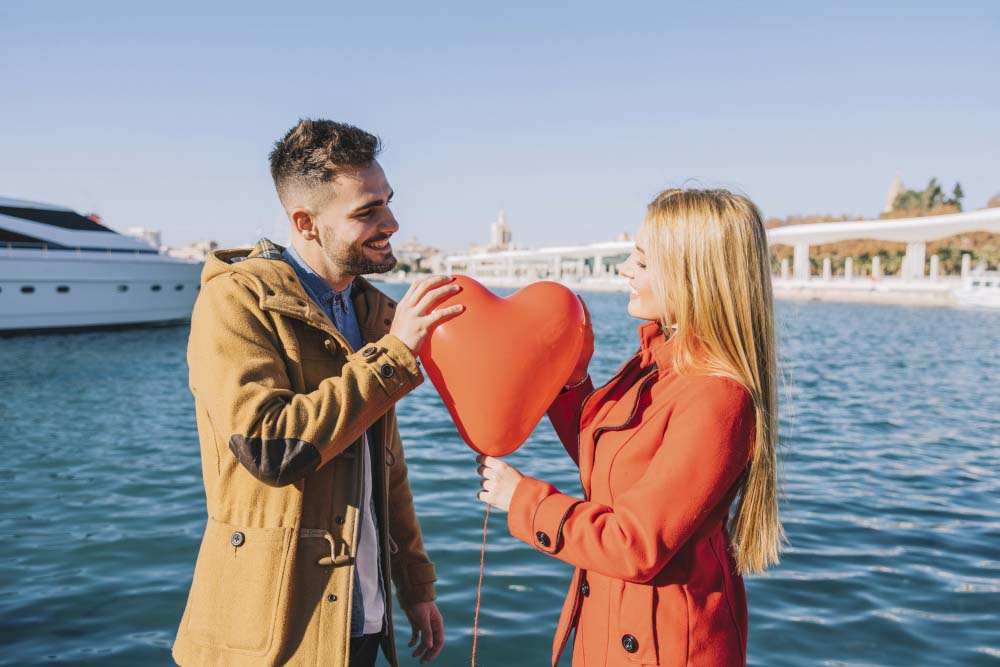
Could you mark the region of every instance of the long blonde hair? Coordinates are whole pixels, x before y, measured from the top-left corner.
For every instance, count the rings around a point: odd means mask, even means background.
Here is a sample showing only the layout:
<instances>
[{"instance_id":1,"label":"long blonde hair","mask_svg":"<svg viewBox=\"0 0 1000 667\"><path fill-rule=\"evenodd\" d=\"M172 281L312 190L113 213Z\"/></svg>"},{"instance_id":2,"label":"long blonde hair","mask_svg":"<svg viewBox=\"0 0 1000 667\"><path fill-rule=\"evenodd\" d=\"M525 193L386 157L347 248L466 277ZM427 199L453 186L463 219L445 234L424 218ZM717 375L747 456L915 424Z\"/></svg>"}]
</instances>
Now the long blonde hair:
<instances>
[{"instance_id":1,"label":"long blonde hair","mask_svg":"<svg viewBox=\"0 0 1000 667\"><path fill-rule=\"evenodd\" d=\"M730 524L737 568L742 574L760 572L777 562L784 535L778 511L777 433L777 356L768 244L761 213L748 198L723 190L666 189L649 204L645 223L646 258L650 268L654 294L664 307L664 330L674 328L675 366L679 373L698 371L730 377L745 387L753 398L756 428L749 470L741 482L736 510Z\"/></svg>"}]
</instances>

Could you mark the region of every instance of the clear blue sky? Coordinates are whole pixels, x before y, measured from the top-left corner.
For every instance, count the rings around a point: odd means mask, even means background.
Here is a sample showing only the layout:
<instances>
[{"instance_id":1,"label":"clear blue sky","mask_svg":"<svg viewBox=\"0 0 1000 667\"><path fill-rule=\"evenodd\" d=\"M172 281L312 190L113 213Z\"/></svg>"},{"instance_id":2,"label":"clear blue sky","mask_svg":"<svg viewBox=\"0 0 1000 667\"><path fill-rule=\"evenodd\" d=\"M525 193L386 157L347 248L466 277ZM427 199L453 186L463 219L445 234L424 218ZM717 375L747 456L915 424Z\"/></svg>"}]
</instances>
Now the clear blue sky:
<instances>
[{"instance_id":1,"label":"clear blue sky","mask_svg":"<svg viewBox=\"0 0 1000 667\"><path fill-rule=\"evenodd\" d=\"M452 2L362 3L227 3L59 2L3 0L0 7L0 194L99 211L115 229L138 226L160 229L171 246L207 237L228 245L248 244L260 233L284 241L288 232L269 177L266 157L272 143L300 117L325 117L351 122L382 136L386 148L381 161L395 190L401 235L453 250L484 240L499 208L505 208L517 243L536 245L600 241L638 226L646 203L659 189L689 182L740 189L758 202L767 216L818 213L877 215L892 177L899 174L911 188L937 175L949 188L958 179L966 192L966 208L981 208L1000 185L1000 2L682 3Z\"/></svg>"}]
</instances>

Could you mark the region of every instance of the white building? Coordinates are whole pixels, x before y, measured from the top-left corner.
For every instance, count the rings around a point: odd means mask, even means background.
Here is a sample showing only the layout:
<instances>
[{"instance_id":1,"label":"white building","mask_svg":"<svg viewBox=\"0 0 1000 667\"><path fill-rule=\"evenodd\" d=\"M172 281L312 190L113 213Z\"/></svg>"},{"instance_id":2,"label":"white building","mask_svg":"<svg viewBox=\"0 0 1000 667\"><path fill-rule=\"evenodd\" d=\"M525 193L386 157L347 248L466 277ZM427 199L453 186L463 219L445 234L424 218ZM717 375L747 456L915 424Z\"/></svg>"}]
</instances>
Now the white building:
<instances>
[{"instance_id":1,"label":"white building","mask_svg":"<svg viewBox=\"0 0 1000 667\"><path fill-rule=\"evenodd\" d=\"M491 225L490 232L490 249L495 250L506 250L510 249L512 238L512 231L510 227L505 221L505 213L502 208L499 212L497 221Z\"/></svg>"},{"instance_id":2,"label":"white building","mask_svg":"<svg viewBox=\"0 0 1000 667\"><path fill-rule=\"evenodd\" d=\"M895 179L892 182L887 192L886 202L882 212L885 213L889 213L893 211L894 204L898 196L906 191L905 185L900 176L897 175Z\"/></svg>"}]
</instances>

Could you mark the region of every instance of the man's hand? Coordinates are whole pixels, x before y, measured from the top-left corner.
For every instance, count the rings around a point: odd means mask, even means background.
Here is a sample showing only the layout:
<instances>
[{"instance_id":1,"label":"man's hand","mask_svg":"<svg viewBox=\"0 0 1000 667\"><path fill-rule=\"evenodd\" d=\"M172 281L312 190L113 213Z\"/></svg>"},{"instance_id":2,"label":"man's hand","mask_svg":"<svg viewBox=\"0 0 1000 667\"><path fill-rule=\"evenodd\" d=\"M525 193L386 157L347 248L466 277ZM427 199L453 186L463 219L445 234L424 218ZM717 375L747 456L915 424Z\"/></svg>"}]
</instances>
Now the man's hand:
<instances>
[{"instance_id":1,"label":"man's hand","mask_svg":"<svg viewBox=\"0 0 1000 667\"><path fill-rule=\"evenodd\" d=\"M389 333L400 339L414 354L418 354L427 336L436 325L456 316L464 310L463 305L455 305L433 312L434 306L462 289L457 285L449 284L453 279L446 276L429 276L415 281L397 305L394 319Z\"/></svg>"},{"instance_id":2,"label":"man's hand","mask_svg":"<svg viewBox=\"0 0 1000 667\"><path fill-rule=\"evenodd\" d=\"M420 658L420 665L436 658L444 646L444 639L443 618L434 602L420 602L413 605L405 611L412 627L412 634L408 646L412 647L418 645L411 656Z\"/></svg>"},{"instance_id":3,"label":"man's hand","mask_svg":"<svg viewBox=\"0 0 1000 667\"><path fill-rule=\"evenodd\" d=\"M481 464L476 472L482 477L480 483L481 489L477 494L478 499L505 512L509 511L512 498L518 484L524 476L516 468L495 457L483 455L478 455L476 460Z\"/></svg>"},{"instance_id":4,"label":"man's hand","mask_svg":"<svg viewBox=\"0 0 1000 667\"><path fill-rule=\"evenodd\" d=\"M590 362L594 353L594 334L591 320L589 312L582 298L578 296L578 298L584 311L585 319L584 343L577 363L574 369L566 383L566 387L581 383L586 379Z\"/></svg>"}]
</instances>

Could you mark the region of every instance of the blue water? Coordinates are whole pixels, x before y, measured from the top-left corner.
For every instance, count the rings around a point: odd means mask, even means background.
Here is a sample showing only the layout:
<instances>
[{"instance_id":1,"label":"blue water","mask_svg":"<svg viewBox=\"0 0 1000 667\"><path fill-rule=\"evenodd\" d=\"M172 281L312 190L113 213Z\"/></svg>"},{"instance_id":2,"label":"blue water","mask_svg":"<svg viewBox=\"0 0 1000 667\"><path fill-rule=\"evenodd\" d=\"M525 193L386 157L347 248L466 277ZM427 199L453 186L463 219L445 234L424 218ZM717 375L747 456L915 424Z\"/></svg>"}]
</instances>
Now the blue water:
<instances>
[{"instance_id":1,"label":"blue water","mask_svg":"<svg viewBox=\"0 0 1000 667\"><path fill-rule=\"evenodd\" d=\"M756 666L851 665L1000 665L1000 314L943 309L785 302L778 306L785 385L782 408L784 488L783 514L789 540L781 566L748 581L751 629L748 661ZM205 517L192 400L186 386L186 327L0 340L0 444L0 665L170 665L169 648L184 604ZM437 665L468 664L483 515L473 460L428 381L399 405L399 416L427 546L439 569L439 603L447 624L447 645ZM546 665L556 618L569 581L570 568L508 537L502 514L492 515L478 649L480 665ZM589 295L598 348L592 369L598 381L608 378L636 345L635 322L624 316L624 295ZM568 493L580 493L575 471L544 420L532 439L509 460L528 474L551 481Z\"/></svg>"}]
</instances>

